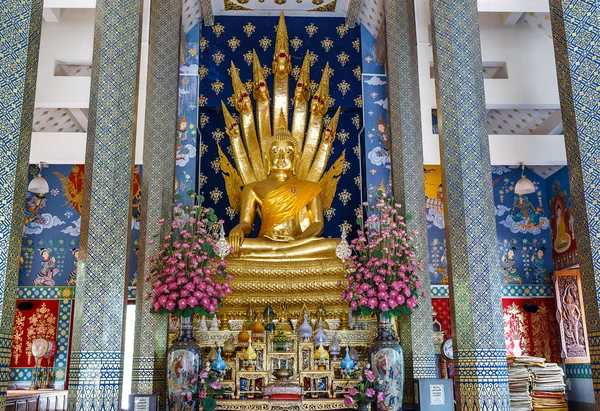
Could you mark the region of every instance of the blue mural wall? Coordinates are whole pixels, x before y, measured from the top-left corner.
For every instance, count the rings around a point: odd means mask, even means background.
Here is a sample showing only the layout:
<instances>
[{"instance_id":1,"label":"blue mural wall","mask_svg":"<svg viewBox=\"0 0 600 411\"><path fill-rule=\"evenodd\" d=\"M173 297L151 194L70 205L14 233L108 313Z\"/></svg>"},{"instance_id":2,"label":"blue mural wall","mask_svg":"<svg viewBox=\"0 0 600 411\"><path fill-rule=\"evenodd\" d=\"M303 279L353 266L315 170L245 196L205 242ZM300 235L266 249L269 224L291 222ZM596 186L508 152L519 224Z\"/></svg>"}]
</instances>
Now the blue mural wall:
<instances>
[{"instance_id":1,"label":"blue mural wall","mask_svg":"<svg viewBox=\"0 0 600 411\"><path fill-rule=\"evenodd\" d=\"M387 78L384 65L378 65L375 61L374 51L375 37L361 24L362 60L362 70L363 118L365 130L364 145L364 168L366 196L366 201L373 202L376 197L376 192L380 189L391 193L390 135L389 131L388 110Z\"/></svg>"},{"instance_id":2,"label":"blue mural wall","mask_svg":"<svg viewBox=\"0 0 600 411\"><path fill-rule=\"evenodd\" d=\"M22 264L19 280L19 286L57 287L76 285L76 269L79 247L84 165L51 165L42 171L51 191L43 197L27 192L26 218L23 233ZM138 247L139 227L139 205L141 193L141 165L135 168L134 189L132 201L131 250L132 262L128 276L130 285L134 280L136 275L136 252ZM38 171L37 166L30 166L30 179L34 178Z\"/></svg>"},{"instance_id":3,"label":"blue mural wall","mask_svg":"<svg viewBox=\"0 0 600 411\"><path fill-rule=\"evenodd\" d=\"M199 80L204 76L203 72L199 72L200 28L200 23L198 22L185 32L185 38L182 42L182 51L185 55L185 61L181 61L179 75L177 140L176 149L175 192L184 198L189 190L196 190L196 178L198 162L198 143L199 139L198 126L198 92Z\"/></svg>"},{"instance_id":4,"label":"blue mural wall","mask_svg":"<svg viewBox=\"0 0 600 411\"><path fill-rule=\"evenodd\" d=\"M356 213L360 211L362 182L360 158L360 138L362 106L360 28L346 28L343 18L318 19L295 17L288 17L286 22L290 44L292 71L289 82L291 96L306 52L310 51L311 69L311 93L315 92L327 62L331 67L330 88L331 105L326 118L326 123L332 116L339 105L342 109L328 167L345 151L343 170L331 208L325 212L325 217L329 222L325 227L324 236L339 237L341 225L355 225ZM240 72L240 79L250 91L252 86L252 51L254 47L262 64L267 84L272 89L272 76L271 71L275 42L275 29L279 17L216 17L213 27L202 27L200 43L200 79L198 103L199 107L198 127L202 137L199 148L200 158L198 185L206 200L206 204L216 210L220 218L225 219L225 227L228 232L238 221L237 212L230 206L219 164L218 145L229 156L229 139L225 132L223 116L220 107L223 100L233 115L238 116L232 104L233 91L228 71L232 60Z\"/></svg>"},{"instance_id":5,"label":"blue mural wall","mask_svg":"<svg viewBox=\"0 0 600 411\"><path fill-rule=\"evenodd\" d=\"M554 270L552 259L550 222L548 216L548 204L545 180L530 169L525 168L525 176L531 180L535 187L536 191L527 195L519 196L514 193L514 189L521 176L521 168L513 167L496 166L492 168L497 232L498 236L498 250L500 261L500 274L504 284L549 284Z\"/></svg>"}]
</instances>

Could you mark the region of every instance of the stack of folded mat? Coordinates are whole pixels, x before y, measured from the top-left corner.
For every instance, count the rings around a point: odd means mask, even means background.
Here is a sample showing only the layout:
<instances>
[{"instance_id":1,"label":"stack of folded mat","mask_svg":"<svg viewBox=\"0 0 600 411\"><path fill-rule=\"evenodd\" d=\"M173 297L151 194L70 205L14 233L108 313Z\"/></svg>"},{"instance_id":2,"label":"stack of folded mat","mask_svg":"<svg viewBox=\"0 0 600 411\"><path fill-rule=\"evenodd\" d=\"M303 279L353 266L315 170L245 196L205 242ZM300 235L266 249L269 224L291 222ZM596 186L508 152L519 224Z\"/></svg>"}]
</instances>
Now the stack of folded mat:
<instances>
[{"instance_id":1,"label":"stack of folded mat","mask_svg":"<svg viewBox=\"0 0 600 411\"><path fill-rule=\"evenodd\" d=\"M529 367L532 373L532 388L531 395L534 410L541 410L564 411L568 410L566 401L564 377L563 371L556 363L545 363L545 367L533 366Z\"/></svg>"},{"instance_id":2,"label":"stack of folded mat","mask_svg":"<svg viewBox=\"0 0 600 411\"><path fill-rule=\"evenodd\" d=\"M511 411L528 411L532 410L532 399L529 392L530 380L530 374L526 364L515 362L508 368L508 379L509 385L510 405Z\"/></svg>"},{"instance_id":3,"label":"stack of folded mat","mask_svg":"<svg viewBox=\"0 0 600 411\"><path fill-rule=\"evenodd\" d=\"M562 369L556 363L548 363L544 358L528 356L520 357L509 357L508 361L509 367L508 372L510 399L511 411L526 411L533 410L556 411L568 411L565 392L564 374Z\"/></svg>"}]
</instances>

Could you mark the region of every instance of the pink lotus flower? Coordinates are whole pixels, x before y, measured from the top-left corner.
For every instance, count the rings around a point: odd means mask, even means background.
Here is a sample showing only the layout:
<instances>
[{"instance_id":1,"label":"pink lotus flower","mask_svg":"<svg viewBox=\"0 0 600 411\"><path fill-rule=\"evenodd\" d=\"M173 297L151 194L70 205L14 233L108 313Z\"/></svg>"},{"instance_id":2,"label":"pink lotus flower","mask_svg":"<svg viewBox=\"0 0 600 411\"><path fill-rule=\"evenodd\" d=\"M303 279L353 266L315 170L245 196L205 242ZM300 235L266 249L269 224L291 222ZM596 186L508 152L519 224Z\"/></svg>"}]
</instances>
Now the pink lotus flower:
<instances>
[{"instance_id":1,"label":"pink lotus flower","mask_svg":"<svg viewBox=\"0 0 600 411\"><path fill-rule=\"evenodd\" d=\"M205 390L201 390L199 393L199 397L200 399L204 399L206 397L207 393Z\"/></svg>"},{"instance_id":2,"label":"pink lotus flower","mask_svg":"<svg viewBox=\"0 0 600 411\"><path fill-rule=\"evenodd\" d=\"M370 398L372 398L375 394L375 390L372 388L367 388L365 392L366 396Z\"/></svg>"},{"instance_id":3,"label":"pink lotus flower","mask_svg":"<svg viewBox=\"0 0 600 411\"><path fill-rule=\"evenodd\" d=\"M355 396L358 392L356 388L355 387L351 387L350 389L349 387L348 394L351 396Z\"/></svg>"},{"instance_id":4,"label":"pink lotus flower","mask_svg":"<svg viewBox=\"0 0 600 411\"><path fill-rule=\"evenodd\" d=\"M344 405L348 407L352 407L354 403L352 397L348 396L344 398Z\"/></svg>"},{"instance_id":5,"label":"pink lotus flower","mask_svg":"<svg viewBox=\"0 0 600 411\"><path fill-rule=\"evenodd\" d=\"M379 392L377 395L377 402L379 403L384 402L385 398L385 393L383 392Z\"/></svg>"},{"instance_id":6,"label":"pink lotus flower","mask_svg":"<svg viewBox=\"0 0 600 411\"><path fill-rule=\"evenodd\" d=\"M221 386L219 382L217 381L215 381L211 383L211 387L216 390L222 389L221 388Z\"/></svg>"}]
</instances>

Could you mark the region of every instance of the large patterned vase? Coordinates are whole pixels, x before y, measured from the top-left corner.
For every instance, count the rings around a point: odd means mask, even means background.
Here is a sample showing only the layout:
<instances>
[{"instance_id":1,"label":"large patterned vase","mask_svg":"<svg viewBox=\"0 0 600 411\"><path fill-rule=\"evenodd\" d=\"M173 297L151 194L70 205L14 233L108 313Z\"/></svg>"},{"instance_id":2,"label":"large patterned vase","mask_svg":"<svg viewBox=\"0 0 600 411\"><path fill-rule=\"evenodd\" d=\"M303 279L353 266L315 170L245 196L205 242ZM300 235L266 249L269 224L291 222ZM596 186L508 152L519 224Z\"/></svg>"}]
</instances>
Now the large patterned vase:
<instances>
[{"instance_id":1,"label":"large patterned vase","mask_svg":"<svg viewBox=\"0 0 600 411\"><path fill-rule=\"evenodd\" d=\"M198 408L198 378L201 365L201 349L193 337L192 321L191 317L181 317L180 332L178 338L168 351L167 356L167 373L168 405L170 411L196 411Z\"/></svg>"},{"instance_id":2,"label":"large patterned vase","mask_svg":"<svg viewBox=\"0 0 600 411\"><path fill-rule=\"evenodd\" d=\"M392 329L390 319L379 316L378 330L377 335L370 349L370 363L375 376L381 378L380 388L380 392L384 392L385 396L383 401L377 403L377 410L394 411L402 410L404 377L404 362L403 351Z\"/></svg>"}]
</instances>

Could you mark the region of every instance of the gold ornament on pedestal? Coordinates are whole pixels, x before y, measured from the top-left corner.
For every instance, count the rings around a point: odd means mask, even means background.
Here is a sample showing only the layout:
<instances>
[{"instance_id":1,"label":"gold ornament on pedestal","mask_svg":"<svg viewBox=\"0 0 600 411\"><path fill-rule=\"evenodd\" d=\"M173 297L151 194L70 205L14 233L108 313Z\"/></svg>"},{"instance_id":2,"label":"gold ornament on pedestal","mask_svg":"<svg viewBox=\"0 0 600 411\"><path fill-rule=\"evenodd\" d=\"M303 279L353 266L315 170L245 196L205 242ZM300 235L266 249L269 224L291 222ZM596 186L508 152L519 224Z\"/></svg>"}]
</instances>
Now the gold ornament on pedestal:
<instances>
[{"instance_id":1,"label":"gold ornament on pedestal","mask_svg":"<svg viewBox=\"0 0 600 411\"><path fill-rule=\"evenodd\" d=\"M303 302L315 309L319 299L324 298L327 304L339 305L332 310L341 312L343 305L339 301L339 291L334 284L343 277L344 267L338 256L345 257L345 247L338 248L341 239L321 238L325 223L324 212L331 207L345 159L345 152L326 170L340 115L340 108L324 128L324 118L330 105L329 88L330 68L326 65L318 88L310 102L310 60L307 52L293 95L294 110L290 119L289 106L289 75L291 70L288 35L282 12L277 29L274 56L272 66L274 81L272 99L265 81L263 67L253 51L253 94L256 110L233 62L230 71L234 93L234 106L239 115L239 124L222 102L226 131L229 136L235 167L219 147L220 164L230 205L240 216L240 222L229 233L228 241L233 251L227 258L229 269L236 279L234 293L228 301L229 312L241 313L248 304L262 305L286 301L291 313L298 314ZM249 238L257 215L261 216L258 238Z\"/></svg>"}]
</instances>

